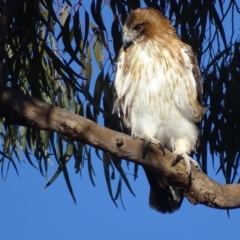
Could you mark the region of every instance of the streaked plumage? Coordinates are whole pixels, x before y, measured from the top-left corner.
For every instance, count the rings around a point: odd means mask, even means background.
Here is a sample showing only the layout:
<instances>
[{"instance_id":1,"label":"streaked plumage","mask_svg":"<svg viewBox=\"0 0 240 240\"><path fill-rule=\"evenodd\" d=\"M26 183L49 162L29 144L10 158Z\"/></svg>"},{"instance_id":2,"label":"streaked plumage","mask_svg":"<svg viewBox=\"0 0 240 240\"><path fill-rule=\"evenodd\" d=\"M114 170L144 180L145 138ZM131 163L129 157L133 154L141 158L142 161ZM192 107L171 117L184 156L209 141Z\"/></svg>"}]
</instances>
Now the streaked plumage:
<instances>
[{"instance_id":1,"label":"streaked plumage","mask_svg":"<svg viewBox=\"0 0 240 240\"><path fill-rule=\"evenodd\" d=\"M123 27L123 46L119 54L117 62L117 70L115 80L115 86L117 97L114 108L114 110L120 113L126 126L131 129L131 134L138 136L148 141L156 143L160 141L162 145L175 154L181 156L185 160L188 175L190 171L190 161L193 161L188 155L194 150L198 137L198 130L194 123L196 123L200 121L205 111L201 104L202 87L200 73L197 61L192 51L191 47L183 43L178 37L174 28L170 25L169 20L158 11L153 9L137 9L129 14ZM147 169L145 169L146 174L151 187L150 196L150 205L159 211L164 212L172 212L180 206L182 199L182 194L168 184L167 180L158 176Z\"/></svg>"}]
</instances>

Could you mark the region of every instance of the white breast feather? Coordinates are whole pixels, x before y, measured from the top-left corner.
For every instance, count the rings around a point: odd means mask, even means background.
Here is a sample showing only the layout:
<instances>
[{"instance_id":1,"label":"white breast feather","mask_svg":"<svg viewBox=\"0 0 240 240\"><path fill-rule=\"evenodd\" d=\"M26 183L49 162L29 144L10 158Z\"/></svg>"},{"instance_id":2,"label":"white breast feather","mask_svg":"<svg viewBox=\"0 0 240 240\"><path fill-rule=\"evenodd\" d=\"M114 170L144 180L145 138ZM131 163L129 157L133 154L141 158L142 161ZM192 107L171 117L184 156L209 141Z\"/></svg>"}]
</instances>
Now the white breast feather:
<instances>
[{"instance_id":1,"label":"white breast feather","mask_svg":"<svg viewBox=\"0 0 240 240\"><path fill-rule=\"evenodd\" d=\"M193 122L194 115L193 110L189 102L189 96L188 91L193 91L196 98L196 83L190 69L184 69L177 61L160 65L160 61L154 61L157 57L152 58L146 53L146 49L137 51L140 54L132 56L131 68L124 77L123 70L125 62L125 52L121 53L118 60L117 72L115 79L115 86L118 98L116 102L122 110L127 124L131 131L147 138L153 138L159 140L167 148L171 151L175 151L176 145L180 145L181 151L188 153L194 149L198 133L197 129ZM170 57L165 60L172 59L166 49L164 55ZM186 54L183 54L185 63L189 61ZM168 68L175 68L176 75ZM133 76L133 72L138 73ZM138 79L133 80L134 76Z\"/></svg>"}]
</instances>

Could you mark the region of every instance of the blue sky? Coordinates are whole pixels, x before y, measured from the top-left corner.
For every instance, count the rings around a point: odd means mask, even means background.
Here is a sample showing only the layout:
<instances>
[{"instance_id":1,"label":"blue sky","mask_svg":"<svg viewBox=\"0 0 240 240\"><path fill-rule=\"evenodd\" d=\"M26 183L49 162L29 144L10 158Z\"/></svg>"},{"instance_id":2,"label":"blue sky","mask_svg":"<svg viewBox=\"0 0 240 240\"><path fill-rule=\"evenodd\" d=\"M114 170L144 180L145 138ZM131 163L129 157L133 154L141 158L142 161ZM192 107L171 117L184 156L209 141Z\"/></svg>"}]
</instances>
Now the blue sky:
<instances>
[{"instance_id":1,"label":"blue sky","mask_svg":"<svg viewBox=\"0 0 240 240\"><path fill-rule=\"evenodd\" d=\"M148 201L149 187L142 170L137 181L130 181L133 187L137 197L132 196L126 188L123 189L124 202L126 211L120 205L118 210L109 198L100 160L95 159L96 179L96 187L91 186L86 168L83 172L82 179L74 173L72 165L69 167L73 185L77 199L77 205L74 204L67 190L63 177L61 177L51 186L46 190L42 190L45 183L45 178L41 177L38 171L34 169L26 163L19 167L21 177L19 178L12 169L6 183L1 183L0 227L1 231L1 239L7 240L24 239L46 240L55 239L61 240L68 239L127 239L137 239L141 240L148 239L210 239L238 239L238 231L240 210L230 210L230 220L227 215L226 211L213 209L203 206L193 206L185 199L181 208L177 213L165 215L160 214L148 207Z\"/></svg>"},{"instance_id":2,"label":"blue sky","mask_svg":"<svg viewBox=\"0 0 240 240\"><path fill-rule=\"evenodd\" d=\"M238 234L238 230L240 214L240 210L231 210L229 219L226 211L212 209L201 205L193 206L185 199L180 210L173 214L163 215L149 208L148 203L149 187L143 171L140 168L138 180L134 182L130 175L129 179L136 195L135 198L124 185L123 188L123 197L126 210L123 209L120 202L118 202L119 208L117 209L111 200L108 193L101 161L97 157L94 159L96 176L95 179L96 187L93 187L89 179L87 168L83 169L82 177L74 173L72 160L68 165L69 172L77 201L77 205L75 205L68 191L63 177L62 176L46 190L42 190L47 181L40 175L39 171L33 168L27 163L23 163L19 166L20 178L11 168L6 182L1 182L0 228L1 230L1 239L6 240L24 239L25 240L31 239L40 240L56 239L60 240L69 239L126 239L136 239L140 240L147 239L206 239L239 239ZM224 182L223 177L217 176L210 166L209 176L213 179Z\"/></svg>"}]
</instances>

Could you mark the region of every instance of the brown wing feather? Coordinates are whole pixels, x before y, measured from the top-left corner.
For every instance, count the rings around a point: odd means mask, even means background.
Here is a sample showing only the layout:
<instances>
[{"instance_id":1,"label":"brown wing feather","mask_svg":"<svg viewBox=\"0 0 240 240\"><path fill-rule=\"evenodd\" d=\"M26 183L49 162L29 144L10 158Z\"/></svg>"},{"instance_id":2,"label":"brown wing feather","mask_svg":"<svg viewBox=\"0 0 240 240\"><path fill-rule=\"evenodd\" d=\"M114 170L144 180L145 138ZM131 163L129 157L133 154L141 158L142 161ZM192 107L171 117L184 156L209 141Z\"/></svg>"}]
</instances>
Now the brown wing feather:
<instances>
[{"instance_id":1,"label":"brown wing feather","mask_svg":"<svg viewBox=\"0 0 240 240\"><path fill-rule=\"evenodd\" d=\"M203 89L201 79L201 75L197 59L190 46L187 51L187 53L189 57L192 67L192 72L196 82L197 94L197 99L202 106L203 104Z\"/></svg>"}]
</instances>

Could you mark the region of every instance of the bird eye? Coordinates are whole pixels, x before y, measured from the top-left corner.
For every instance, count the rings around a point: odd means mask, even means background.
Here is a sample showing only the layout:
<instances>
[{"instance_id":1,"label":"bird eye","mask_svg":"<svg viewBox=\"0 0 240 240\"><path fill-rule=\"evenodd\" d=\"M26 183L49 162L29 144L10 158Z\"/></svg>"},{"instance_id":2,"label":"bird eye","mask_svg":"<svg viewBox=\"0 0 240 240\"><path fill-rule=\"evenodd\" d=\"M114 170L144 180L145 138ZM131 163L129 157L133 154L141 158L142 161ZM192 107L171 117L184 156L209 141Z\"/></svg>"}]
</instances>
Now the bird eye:
<instances>
[{"instance_id":1,"label":"bird eye","mask_svg":"<svg viewBox=\"0 0 240 240\"><path fill-rule=\"evenodd\" d=\"M143 24L138 24L132 29L136 30L140 30L142 28Z\"/></svg>"}]
</instances>

